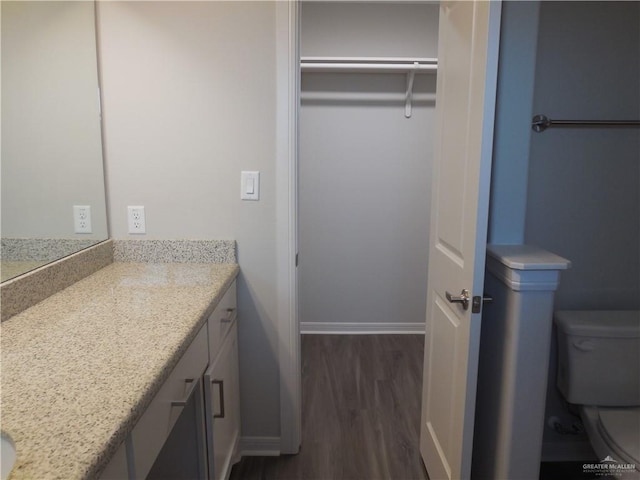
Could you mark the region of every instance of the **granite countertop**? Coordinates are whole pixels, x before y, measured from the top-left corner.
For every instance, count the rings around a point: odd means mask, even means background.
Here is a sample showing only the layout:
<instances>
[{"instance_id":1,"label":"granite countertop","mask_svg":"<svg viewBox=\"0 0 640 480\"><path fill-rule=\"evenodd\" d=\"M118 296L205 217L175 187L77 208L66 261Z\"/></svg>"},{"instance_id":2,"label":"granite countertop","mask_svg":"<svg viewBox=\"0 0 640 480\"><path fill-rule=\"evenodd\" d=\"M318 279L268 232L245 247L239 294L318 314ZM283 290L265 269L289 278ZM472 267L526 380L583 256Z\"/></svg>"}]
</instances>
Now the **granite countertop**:
<instances>
[{"instance_id":1,"label":"granite countertop","mask_svg":"<svg viewBox=\"0 0 640 480\"><path fill-rule=\"evenodd\" d=\"M131 430L237 274L237 264L164 264L114 263L2 323L1 354L1 412L2 430L11 436L16 446L18 456L10 479L83 479L96 477Z\"/></svg>"}]
</instances>

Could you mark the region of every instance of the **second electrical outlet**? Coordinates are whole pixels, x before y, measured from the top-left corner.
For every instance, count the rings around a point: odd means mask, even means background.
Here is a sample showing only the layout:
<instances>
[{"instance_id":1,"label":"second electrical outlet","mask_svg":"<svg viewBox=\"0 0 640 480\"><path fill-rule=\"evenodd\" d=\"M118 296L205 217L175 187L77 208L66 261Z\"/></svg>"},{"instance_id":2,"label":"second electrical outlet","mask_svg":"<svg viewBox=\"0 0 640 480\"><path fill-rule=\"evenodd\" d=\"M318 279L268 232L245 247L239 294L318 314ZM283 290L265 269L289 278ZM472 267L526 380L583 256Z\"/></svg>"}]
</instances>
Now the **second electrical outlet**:
<instances>
[{"instance_id":1,"label":"second electrical outlet","mask_svg":"<svg viewBox=\"0 0 640 480\"><path fill-rule=\"evenodd\" d=\"M128 206L128 230L130 234L145 234L146 230L145 217L144 206Z\"/></svg>"},{"instance_id":2,"label":"second electrical outlet","mask_svg":"<svg viewBox=\"0 0 640 480\"><path fill-rule=\"evenodd\" d=\"M74 232L80 234L88 234L92 233L91 218L91 207L88 205L73 205L74 221Z\"/></svg>"}]
</instances>

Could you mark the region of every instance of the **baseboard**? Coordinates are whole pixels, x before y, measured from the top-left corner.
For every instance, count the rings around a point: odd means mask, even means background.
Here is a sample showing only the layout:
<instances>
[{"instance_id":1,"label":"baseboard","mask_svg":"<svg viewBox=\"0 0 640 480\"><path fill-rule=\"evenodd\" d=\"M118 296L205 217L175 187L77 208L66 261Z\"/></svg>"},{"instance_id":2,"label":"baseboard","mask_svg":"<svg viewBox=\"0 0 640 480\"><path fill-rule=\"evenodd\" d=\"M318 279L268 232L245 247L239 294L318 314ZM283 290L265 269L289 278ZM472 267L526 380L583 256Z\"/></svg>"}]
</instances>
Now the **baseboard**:
<instances>
[{"instance_id":1,"label":"baseboard","mask_svg":"<svg viewBox=\"0 0 640 480\"><path fill-rule=\"evenodd\" d=\"M300 334L425 334L425 323L382 323L328 322L300 322Z\"/></svg>"},{"instance_id":2,"label":"baseboard","mask_svg":"<svg viewBox=\"0 0 640 480\"><path fill-rule=\"evenodd\" d=\"M280 437L240 437L240 451L242 456L280 456Z\"/></svg>"}]
</instances>

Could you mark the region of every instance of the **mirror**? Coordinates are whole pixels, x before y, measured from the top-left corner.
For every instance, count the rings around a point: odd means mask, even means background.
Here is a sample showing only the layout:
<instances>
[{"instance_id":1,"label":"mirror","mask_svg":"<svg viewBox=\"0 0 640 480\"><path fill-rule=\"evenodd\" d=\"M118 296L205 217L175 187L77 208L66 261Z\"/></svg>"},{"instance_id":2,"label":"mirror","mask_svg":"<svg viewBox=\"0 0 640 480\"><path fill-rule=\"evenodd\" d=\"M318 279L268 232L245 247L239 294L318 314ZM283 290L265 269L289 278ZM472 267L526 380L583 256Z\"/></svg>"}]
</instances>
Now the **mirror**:
<instances>
[{"instance_id":1,"label":"mirror","mask_svg":"<svg viewBox=\"0 0 640 480\"><path fill-rule=\"evenodd\" d=\"M93 1L3 1L1 5L1 204L1 276L3 281L107 239L107 227L102 149L95 24L95 6Z\"/></svg>"}]
</instances>

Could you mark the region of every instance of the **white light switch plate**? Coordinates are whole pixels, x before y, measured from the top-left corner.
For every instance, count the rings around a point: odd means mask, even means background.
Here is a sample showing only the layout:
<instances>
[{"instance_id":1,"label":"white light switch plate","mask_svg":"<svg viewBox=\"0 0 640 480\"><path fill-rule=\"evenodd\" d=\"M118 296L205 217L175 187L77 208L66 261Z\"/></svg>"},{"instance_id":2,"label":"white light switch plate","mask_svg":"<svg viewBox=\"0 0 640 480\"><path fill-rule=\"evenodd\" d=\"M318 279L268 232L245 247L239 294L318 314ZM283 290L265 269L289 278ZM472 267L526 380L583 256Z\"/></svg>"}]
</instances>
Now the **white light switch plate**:
<instances>
[{"instance_id":1,"label":"white light switch plate","mask_svg":"<svg viewBox=\"0 0 640 480\"><path fill-rule=\"evenodd\" d=\"M241 200L259 200L260 184L260 171L241 171Z\"/></svg>"}]
</instances>

